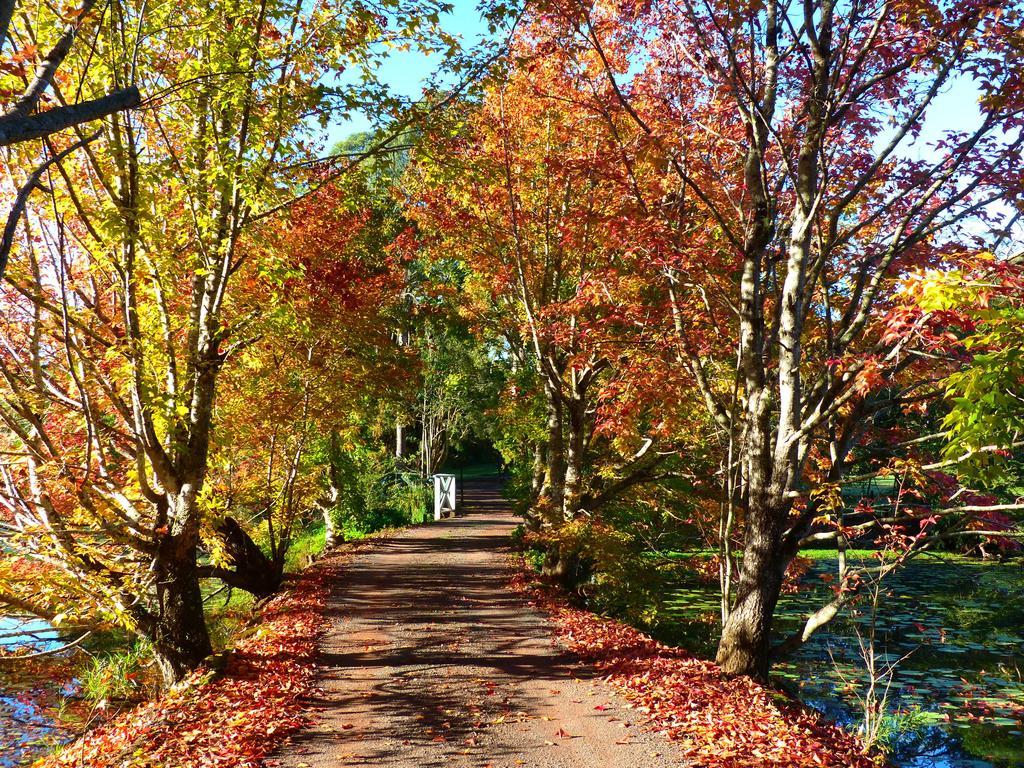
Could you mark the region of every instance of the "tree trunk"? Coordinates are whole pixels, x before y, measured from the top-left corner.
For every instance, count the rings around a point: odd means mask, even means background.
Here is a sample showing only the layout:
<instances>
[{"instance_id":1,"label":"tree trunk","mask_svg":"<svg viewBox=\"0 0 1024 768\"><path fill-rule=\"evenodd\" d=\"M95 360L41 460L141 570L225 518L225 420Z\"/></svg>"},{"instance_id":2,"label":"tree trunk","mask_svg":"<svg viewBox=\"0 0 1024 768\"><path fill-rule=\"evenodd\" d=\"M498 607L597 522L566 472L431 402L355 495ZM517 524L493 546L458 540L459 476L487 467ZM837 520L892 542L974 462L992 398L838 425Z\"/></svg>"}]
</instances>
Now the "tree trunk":
<instances>
[{"instance_id":1,"label":"tree trunk","mask_svg":"<svg viewBox=\"0 0 1024 768\"><path fill-rule=\"evenodd\" d=\"M586 442L586 428L585 401L579 397L574 397L567 408L568 424L568 435L564 474L564 489L562 501L562 512L564 519L569 520L574 518L579 510L580 501L583 494L583 479L584 457Z\"/></svg>"},{"instance_id":2,"label":"tree trunk","mask_svg":"<svg viewBox=\"0 0 1024 768\"><path fill-rule=\"evenodd\" d=\"M330 549L343 540L336 521L337 508L341 497L342 480L340 435L337 430L332 430L329 437L328 450L327 494L318 501L323 516L325 527L325 549Z\"/></svg>"},{"instance_id":3,"label":"tree trunk","mask_svg":"<svg viewBox=\"0 0 1024 768\"><path fill-rule=\"evenodd\" d=\"M564 545L555 545L546 553L541 572L543 578L557 584L570 592L577 593L582 585L589 581L593 574L592 562L578 551L567 550Z\"/></svg>"},{"instance_id":4,"label":"tree trunk","mask_svg":"<svg viewBox=\"0 0 1024 768\"><path fill-rule=\"evenodd\" d=\"M153 624L151 635L155 657L166 688L181 681L187 674L199 666L213 651L205 621L195 547L187 547L183 552L175 546L175 539L168 537L162 549L157 575L157 590L159 613Z\"/></svg>"},{"instance_id":5,"label":"tree trunk","mask_svg":"<svg viewBox=\"0 0 1024 768\"><path fill-rule=\"evenodd\" d=\"M534 447L533 455L531 481L531 506L537 502L540 498L544 482L546 463L546 450L543 442L538 441Z\"/></svg>"},{"instance_id":6,"label":"tree trunk","mask_svg":"<svg viewBox=\"0 0 1024 768\"><path fill-rule=\"evenodd\" d=\"M746 543L734 603L724 624L716 658L718 664L726 675L748 675L763 682L768 678L772 621L789 558L781 553L779 521L787 518L778 509L762 508L748 511Z\"/></svg>"},{"instance_id":7,"label":"tree trunk","mask_svg":"<svg viewBox=\"0 0 1024 768\"><path fill-rule=\"evenodd\" d=\"M447 426L435 427L432 433L430 455L430 465L428 469L428 475L432 476L440 471L448 457L448 439Z\"/></svg>"},{"instance_id":8,"label":"tree trunk","mask_svg":"<svg viewBox=\"0 0 1024 768\"><path fill-rule=\"evenodd\" d=\"M281 586L283 575L283 557L277 562L268 557L234 518L228 517L218 526L217 531L225 550L231 561L231 569L218 569L216 576L231 586L242 589L260 598L274 594ZM282 557L284 552L283 547L281 551Z\"/></svg>"},{"instance_id":9,"label":"tree trunk","mask_svg":"<svg viewBox=\"0 0 1024 768\"><path fill-rule=\"evenodd\" d=\"M565 450L562 429L563 416L561 403L556 392L549 385L544 388L547 396L547 413L548 443L546 449L547 466L540 492L540 497L547 515L557 517L548 521L552 525L560 525L564 499L565 481Z\"/></svg>"},{"instance_id":10,"label":"tree trunk","mask_svg":"<svg viewBox=\"0 0 1024 768\"><path fill-rule=\"evenodd\" d=\"M335 517L336 497L329 505L321 506L325 528L325 550L330 550L343 540L336 524Z\"/></svg>"}]
</instances>

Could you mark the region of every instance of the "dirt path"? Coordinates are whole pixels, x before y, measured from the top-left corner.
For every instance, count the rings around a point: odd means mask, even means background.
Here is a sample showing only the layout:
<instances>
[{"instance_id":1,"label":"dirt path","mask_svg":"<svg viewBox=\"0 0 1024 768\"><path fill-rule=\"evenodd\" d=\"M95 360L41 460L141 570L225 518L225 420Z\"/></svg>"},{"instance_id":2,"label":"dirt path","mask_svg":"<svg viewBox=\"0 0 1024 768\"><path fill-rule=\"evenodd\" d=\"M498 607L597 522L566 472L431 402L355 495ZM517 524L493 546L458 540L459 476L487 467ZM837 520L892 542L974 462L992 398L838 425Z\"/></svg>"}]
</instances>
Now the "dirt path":
<instances>
[{"instance_id":1,"label":"dirt path","mask_svg":"<svg viewBox=\"0 0 1024 768\"><path fill-rule=\"evenodd\" d=\"M546 618L507 590L508 571L501 550L516 523L493 483L466 484L466 513L458 519L413 528L358 552L328 603L332 625L323 642L322 697L312 703L321 710L318 723L295 736L271 763L294 768L359 765L457 768L463 766L570 768L655 768L682 763L667 740L642 732L622 700L554 644Z\"/></svg>"}]
</instances>

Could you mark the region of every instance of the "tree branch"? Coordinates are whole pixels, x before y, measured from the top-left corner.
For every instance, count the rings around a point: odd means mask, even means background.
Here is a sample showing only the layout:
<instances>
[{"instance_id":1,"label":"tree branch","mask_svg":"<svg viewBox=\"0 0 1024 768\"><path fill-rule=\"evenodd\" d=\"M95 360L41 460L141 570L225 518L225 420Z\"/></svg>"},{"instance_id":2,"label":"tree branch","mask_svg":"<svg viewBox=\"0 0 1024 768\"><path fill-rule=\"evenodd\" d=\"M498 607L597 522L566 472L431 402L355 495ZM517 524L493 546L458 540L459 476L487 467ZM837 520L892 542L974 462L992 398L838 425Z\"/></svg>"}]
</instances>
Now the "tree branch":
<instances>
[{"instance_id":1,"label":"tree branch","mask_svg":"<svg viewBox=\"0 0 1024 768\"><path fill-rule=\"evenodd\" d=\"M120 111L138 106L141 100L138 88L131 86L98 98L71 105L59 107L40 113L28 116L14 113L0 117L0 146L8 146L18 143L47 136L70 127L95 120Z\"/></svg>"},{"instance_id":2,"label":"tree branch","mask_svg":"<svg viewBox=\"0 0 1024 768\"><path fill-rule=\"evenodd\" d=\"M5 273L18 222L25 209L31 192L38 187L41 178L48 168L57 163L73 152L96 139L101 134L97 132L76 142L38 167L20 189L7 220L0 243L0 280Z\"/></svg>"}]
</instances>

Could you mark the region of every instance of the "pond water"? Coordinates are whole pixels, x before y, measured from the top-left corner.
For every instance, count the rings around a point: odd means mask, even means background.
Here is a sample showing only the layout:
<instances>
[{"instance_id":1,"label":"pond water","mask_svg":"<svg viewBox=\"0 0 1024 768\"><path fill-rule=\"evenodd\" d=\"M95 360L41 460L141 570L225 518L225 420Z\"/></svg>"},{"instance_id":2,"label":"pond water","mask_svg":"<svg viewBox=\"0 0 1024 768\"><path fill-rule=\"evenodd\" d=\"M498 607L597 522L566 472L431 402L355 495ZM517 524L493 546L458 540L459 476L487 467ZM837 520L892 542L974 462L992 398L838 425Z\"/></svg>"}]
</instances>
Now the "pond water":
<instances>
[{"instance_id":1,"label":"pond water","mask_svg":"<svg viewBox=\"0 0 1024 768\"><path fill-rule=\"evenodd\" d=\"M63 730L53 717L52 708L63 691L64 685L34 675L28 680L16 664L0 665L0 768L10 768L26 764L47 751L53 740L61 738ZM46 650L57 646L60 642L57 632L43 621L0 617L0 649L7 651L13 648L27 646L37 650Z\"/></svg>"},{"instance_id":2,"label":"pond water","mask_svg":"<svg viewBox=\"0 0 1024 768\"><path fill-rule=\"evenodd\" d=\"M889 741L893 762L906 768L1024 768L1024 582L1022 563L990 563L958 557L932 557L914 561L886 579L887 592L876 618L876 649L898 664L890 690ZM855 731L862 720L858 703L866 678L857 635L866 636L871 617L864 606L857 616L842 616L820 632L791 659L774 667L776 679L807 703ZM712 653L717 631L718 598L715 586L686 580L678 584L670 599L670 618L653 632L661 638L703 653ZM828 598L828 575L837 573L835 559L817 558L803 581L804 590L782 597L776 629L780 637L802 625L801 618Z\"/></svg>"}]
</instances>

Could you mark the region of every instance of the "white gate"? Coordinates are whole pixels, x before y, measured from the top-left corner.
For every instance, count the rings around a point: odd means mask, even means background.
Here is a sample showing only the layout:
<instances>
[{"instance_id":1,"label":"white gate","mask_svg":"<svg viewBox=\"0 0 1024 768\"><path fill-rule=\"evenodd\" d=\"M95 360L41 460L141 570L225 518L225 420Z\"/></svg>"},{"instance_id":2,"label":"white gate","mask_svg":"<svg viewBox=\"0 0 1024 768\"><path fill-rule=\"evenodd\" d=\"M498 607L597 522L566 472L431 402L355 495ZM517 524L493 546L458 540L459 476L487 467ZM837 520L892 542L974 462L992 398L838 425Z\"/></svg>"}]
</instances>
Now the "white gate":
<instances>
[{"instance_id":1,"label":"white gate","mask_svg":"<svg viewBox=\"0 0 1024 768\"><path fill-rule=\"evenodd\" d=\"M456 476L451 474L437 474L433 475L434 483L434 519L439 520L448 515L454 515L457 506L456 485Z\"/></svg>"}]
</instances>

